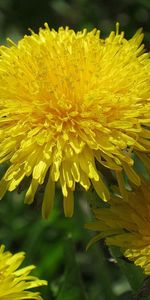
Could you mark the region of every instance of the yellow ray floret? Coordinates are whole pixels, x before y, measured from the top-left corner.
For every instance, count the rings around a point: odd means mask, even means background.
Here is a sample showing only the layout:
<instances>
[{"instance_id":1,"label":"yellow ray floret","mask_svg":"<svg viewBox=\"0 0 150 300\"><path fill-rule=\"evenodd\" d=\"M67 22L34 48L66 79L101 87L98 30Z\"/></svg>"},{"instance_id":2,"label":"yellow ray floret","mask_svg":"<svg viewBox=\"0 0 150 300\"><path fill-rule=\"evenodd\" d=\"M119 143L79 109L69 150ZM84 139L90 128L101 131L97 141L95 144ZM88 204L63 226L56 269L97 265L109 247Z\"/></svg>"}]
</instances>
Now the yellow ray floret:
<instances>
[{"instance_id":1,"label":"yellow ray floret","mask_svg":"<svg viewBox=\"0 0 150 300\"><path fill-rule=\"evenodd\" d=\"M119 195L117 196L113 196L110 202L110 208L105 208L95 209L95 215L97 220L90 224L86 225L86 227L92 230L99 231L101 232L93 238L89 244L89 246L100 239L105 238L108 245L113 245L118 246L122 248L125 256L134 261L135 265L139 266L143 269L145 274L150 275L150 184L143 182L141 186L135 191L128 192L128 201L121 199Z\"/></svg>"},{"instance_id":2,"label":"yellow ray floret","mask_svg":"<svg viewBox=\"0 0 150 300\"><path fill-rule=\"evenodd\" d=\"M22 252L15 254L14 255L7 251L3 251L6 249L5 248L3 245L0 248L0 300L12 300L31 299L42 300L42 299L38 292L28 291L33 288L42 286L47 284L48 283L44 280L39 280L39 279L35 277L30 275L30 272L34 269L33 265L19 269L18 269L24 259L24 253Z\"/></svg>"},{"instance_id":3,"label":"yellow ray floret","mask_svg":"<svg viewBox=\"0 0 150 300\"><path fill-rule=\"evenodd\" d=\"M134 163L132 153L136 152L138 156L145 151L144 161L149 167L150 133L146 128L150 123L150 88L149 75L150 71L149 56L144 50L144 46L140 44L144 36L140 29L130 40L124 39L124 32L113 32L105 39L100 39L100 33L97 29L90 32L84 30L76 33L67 27L59 28L58 32L50 29L46 23L45 28L40 30L38 35L31 31L31 36L26 36L16 45L9 40L10 47L0 46L0 163L8 161L10 164L0 184L0 197L2 198L7 190L12 191L27 177L31 178L31 183L27 192L25 202L31 203L40 184L47 183L45 190L42 211L46 218L53 205L56 182L60 184L64 199L64 209L66 216L72 216L74 203L73 194L77 182L87 191L92 183L99 196L104 200L109 200L109 192L103 180L103 176L97 171L96 162L116 172L118 181L121 189L121 171L124 170L133 183L140 186L140 179L133 169Z\"/></svg>"}]
</instances>

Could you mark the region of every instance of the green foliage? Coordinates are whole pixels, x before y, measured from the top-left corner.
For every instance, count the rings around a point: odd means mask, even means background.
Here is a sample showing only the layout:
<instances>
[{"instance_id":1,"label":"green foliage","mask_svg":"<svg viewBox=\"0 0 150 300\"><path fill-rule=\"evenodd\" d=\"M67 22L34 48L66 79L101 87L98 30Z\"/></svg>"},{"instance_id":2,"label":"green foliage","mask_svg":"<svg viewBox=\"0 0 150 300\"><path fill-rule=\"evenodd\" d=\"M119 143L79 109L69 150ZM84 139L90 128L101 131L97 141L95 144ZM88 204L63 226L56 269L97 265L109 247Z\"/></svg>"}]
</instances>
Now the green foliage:
<instances>
[{"instance_id":1,"label":"green foliage","mask_svg":"<svg viewBox=\"0 0 150 300\"><path fill-rule=\"evenodd\" d=\"M119 248L115 247L111 247L110 249L111 251L112 257L113 255L121 269L126 276L130 284L133 291L136 291L141 287L145 277L140 267L137 267L129 261L123 257L123 255Z\"/></svg>"},{"instance_id":2,"label":"green foliage","mask_svg":"<svg viewBox=\"0 0 150 300\"><path fill-rule=\"evenodd\" d=\"M90 29L94 27L97 27L101 29L103 33L107 33L114 28L116 21L120 22L122 30L125 30L128 36L132 35L139 27L143 27L145 34L145 41L148 47L149 37L149 18L150 0L111 0L96 0L92 1L88 0L31 0L24 1L20 0L0 0L0 35L5 39L8 35L16 40L23 34L28 33L28 28L31 28L37 31L40 26L43 26L44 22L48 22L51 27L56 28L67 25L76 29L86 28Z\"/></svg>"},{"instance_id":3,"label":"green foliage","mask_svg":"<svg viewBox=\"0 0 150 300\"><path fill-rule=\"evenodd\" d=\"M78 264L77 264L75 256L75 249L72 242L71 237L67 239L66 238L64 249L65 258L66 266L66 270L64 276L64 281L61 289L59 294L57 298L57 300L79 300L77 299L87 300L86 294L84 289Z\"/></svg>"},{"instance_id":4,"label":"green foliage","mask_svg":"<svg viewBox=\"0 0 150 300\"><path fill-rule=\"evenodd\" d=\"M85 200L81 191L76 193L75 210L75 216L71 219L66 219L63 214L61 205L62 201L59 190L57 193L56 205L48 221L41 219L41 202L35 201L33 205L29 206L23 204L24 193L19 194L15 193L7 193L6 197L0 203L0 217L1 223L0 238L0 242L5 244L7 248L13 252L22 251L26 251L27 255L24 265L35 264L37 267L34 274L49 281L49 286L40 288L43 299L58 300L76 300L80 299L85 300L129 300L132 296L132 292L127 280L123 274L125 269L129 266L134 268L133 263L128 263L121 260L124 264L121 271L115 262L111 262L111 257L106 247L103 242L98 243L86 251L86 246L91 237L91 233L84 228L84 223L88 223L91 218L89 207ZM140 281L142 287L143 274ZM72 235L72 239L67 237ZM94 193L91 194L95 197Z\"/></svg>"}]
</instances>

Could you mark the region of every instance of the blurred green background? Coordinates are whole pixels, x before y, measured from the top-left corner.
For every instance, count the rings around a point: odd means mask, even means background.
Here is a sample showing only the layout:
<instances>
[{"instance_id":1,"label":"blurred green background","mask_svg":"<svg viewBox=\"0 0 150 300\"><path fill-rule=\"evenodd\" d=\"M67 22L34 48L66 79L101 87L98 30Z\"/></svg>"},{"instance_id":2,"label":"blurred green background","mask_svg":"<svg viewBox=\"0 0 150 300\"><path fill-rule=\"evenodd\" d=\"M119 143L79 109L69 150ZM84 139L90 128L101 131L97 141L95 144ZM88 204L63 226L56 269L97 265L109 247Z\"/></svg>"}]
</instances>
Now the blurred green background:
<instances>
[{"instance_id":1,"label":"blurred green background","mask_svg":"<svg viewBox=\"0 0 150 300\"><path fill-rule=\"evenodd\" d=\"M46 280L50 283L48 287L41 288L42 297L46 300L98 300L133 299L131 287L124 274L130 275L130 269L132 274L131 282L133 289L137 290L142 285L143 275L141 271L128 262L126 262L120 253L113 249L121 267L122 271L111 257L110 252L102 241L86 252L85 248L92 235L91 233L84 229L84 223L91 221L90 207L91 197L94 197L95 201L99 201L96 197L96 195L91 191L85 195L81 189L77 191L75 197L76 198L75 213L72 219L65 219L62 208L62 197L59 189L56 194L55 208L48 221L42 220L40 211L41 207L41 197L37 197L33 205L29 206L23 204L24 192L20 193L8 193L0 204L0 220L1 224L0 237L0 242L5 244L7 248L14 252L25 250L27 254L25 264L33 264L38 265L35 274ZM68 25L76 30L82 29L86 27L90 30L94 27L101 28L103 36L115 28L116 21L120 21L121 29L125 31L128 38L132 36L138 27L143 27L145 34L145 43L148 50L149 46L150 34L149 29L150 11L150 0L107 0L99 1L81 0L73 1L55 0L51 1L45 0L0 0L0 43L3 44L8 36L15 41L21 38L23 35L28 33L28 28L31 28L37 32L39 27L43 26L44 22L48 22L50 27L56 28ZM137 295L134 299L142 299L142 297Z\"/></svg>"},{"instance_id":2,"label":"blurred green background","mask_svg":"<svg viewBox=\"0 0 150 300\"><path fill-rule=\"evenodd\" d=\"M149 30L150 14L150 0L99 0L92 1L88 0L74 0L70 1L64 0L25 0L0 0L0 36L4 38L9 35L17 39L27 32L28 34L28 28L32 28L33 30L37 31L40 26L43 26L44 22L48 22L50 27L56 29L60 26L65 26L67 25L77 30L85 28L91 29L95 27L101 28L102 32L108 34L115 26L116 21L119 21L122 29L126 31L127 36L131 36L136 30L138 28L142 26L144 28L145 36L145 41L147 44L150 36Z\"/></svg>"}]
</instances>

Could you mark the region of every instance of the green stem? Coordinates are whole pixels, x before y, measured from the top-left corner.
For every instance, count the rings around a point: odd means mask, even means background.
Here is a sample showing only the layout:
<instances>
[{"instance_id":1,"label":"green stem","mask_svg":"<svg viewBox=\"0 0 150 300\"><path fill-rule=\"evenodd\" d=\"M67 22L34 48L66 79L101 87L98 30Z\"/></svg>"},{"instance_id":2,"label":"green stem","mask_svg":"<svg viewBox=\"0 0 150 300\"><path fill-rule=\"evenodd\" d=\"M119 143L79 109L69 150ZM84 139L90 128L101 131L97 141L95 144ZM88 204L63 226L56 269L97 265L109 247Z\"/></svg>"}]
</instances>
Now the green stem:
<instances>
[{"instance_id":1,"label":"green stem","mask_svg":"<svg viewBox=\"0 0 150 300\"><path fill-rule=\"evenodd\" d=\"M112 289L112 282L108 266L106 261L106 257L105 256L102 249L97 245L94 245L93 248L94 248L93 250L95 253L95 257L96 267L95 267L97 271L97 278L99 278L100 286L102 290L104 297L105 300L114 300L118 299L118 298L114 293Z\"/></svg>"}]
</instances>

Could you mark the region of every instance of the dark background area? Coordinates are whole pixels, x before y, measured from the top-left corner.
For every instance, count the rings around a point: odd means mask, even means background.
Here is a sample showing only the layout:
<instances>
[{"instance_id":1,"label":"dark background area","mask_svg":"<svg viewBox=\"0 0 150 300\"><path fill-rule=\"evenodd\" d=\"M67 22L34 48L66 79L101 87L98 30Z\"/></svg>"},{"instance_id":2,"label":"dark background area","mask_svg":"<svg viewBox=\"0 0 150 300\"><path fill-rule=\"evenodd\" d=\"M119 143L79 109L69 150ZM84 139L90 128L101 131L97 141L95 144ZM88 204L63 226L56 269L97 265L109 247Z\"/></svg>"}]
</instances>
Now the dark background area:
<instances>
[{"instance_id":1,"label":"dark background area","mask_svg":"<svg viewBox=\"0 0 150 300\"><path fill-rule=\"evenodd\" d=\"M9 34L11 36L15 32L17 36L21 36L28 32L28 28L32 28L33 30L37 31L40 26L43 26L44 22L48 22L50 27L56 29L60 26L69 26L76 30L79 30L85 28L91 29L94 27L100 28L104 34L109 33L115 26L116 21L119 21L122 29L127 33L127 36L131 36L139 27L143 27L145 34L145 41L147 44L149 39L150 9L150 0L104 0L100 1L80 0L74 0L70 1L64 0L42 0L0 0L0 35L4 37Z\"/></svg>"},{"instance_id":2,"label":"dark background area","mask_svg":"<svg viewBox=\"0 0 150 300\"><path fill-rule=\"evenodd\" d=\"M20 194L14 193L7 193L5 197L0 203L0 242L5 244L7 248L14 252L25 250L27 253L25 264L37 264L37 269L35 274L49 281L49 286L41 289L44 300L50 299L65 300L124 300L128 300L132 299L131 289L127 280L116 264L111 258L110 252L102 241L86 252L86 246L92 235L91 233L84 229L84 223L89 222L91 216L89 206L91 197L97 197L90 192L85 195L82 191L76 192L75 199L76 197L75 213L72 219L65 219L62 209L62 200L60 191L57 191L55 204L55 208L48 221L42 220L41 215L41 204L40 199L36 199L33 205L29 206L23 204L24 192ZM44 22L48 22L50 27L56 29L60 26L68 26L76 30L80 30L86 27L90 30L96 27L102 30L102 36L107 35L111 30L115 30L115 23L119 20L121 30L126 31L126 37L130 38L139 27L143 27L145 33L145 37L144 41L148 50L150 37L149 29L150 19L150 0L105 0L101 1L81 0L73 1L55 0L51 1L45 0L42 1L38 0L0 0L0 38L1 44L5 43L6 38L9 37L15 41L19 40L25 34L29 33L28 28L31 28L37 32L39 27L43 27ZM138 270L138 281L142 282L143 277L141 272ZM129 272L131 263L127 263L127 272Z\"/></svg>"}]
</instances>

